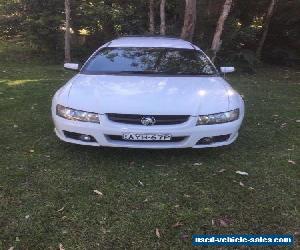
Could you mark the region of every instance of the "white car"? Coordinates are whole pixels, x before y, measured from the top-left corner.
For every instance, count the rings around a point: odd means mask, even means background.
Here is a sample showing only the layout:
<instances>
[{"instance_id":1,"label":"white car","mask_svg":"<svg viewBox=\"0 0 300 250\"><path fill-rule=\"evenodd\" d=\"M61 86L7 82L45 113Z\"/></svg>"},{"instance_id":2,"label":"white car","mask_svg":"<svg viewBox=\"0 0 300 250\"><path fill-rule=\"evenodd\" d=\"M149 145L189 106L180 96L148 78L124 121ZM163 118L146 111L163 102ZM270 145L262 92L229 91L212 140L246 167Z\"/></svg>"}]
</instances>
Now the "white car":
<instances>
[{"instance_id":1,"label":"white car","mask_svg":"<svg viewBox=\"0 0 300 250\"><path fill-rule=\"evenodd\" d=\"M221 146L230 144L236 140L244 115L244 103L242 98L223 78L210 60L201 49L187 41L181 39L164 37L129 36L116 39L100 47L87 61L80 70L78 74L56 92L52 105L52 115L55 126L56 135L63 141L82 145L137 148L200 148ZM64 64L67 69L79 70L79 64ZM225 73L234 71L234 67L222 67L220 72Z\"/></svg>"}]
</instances>

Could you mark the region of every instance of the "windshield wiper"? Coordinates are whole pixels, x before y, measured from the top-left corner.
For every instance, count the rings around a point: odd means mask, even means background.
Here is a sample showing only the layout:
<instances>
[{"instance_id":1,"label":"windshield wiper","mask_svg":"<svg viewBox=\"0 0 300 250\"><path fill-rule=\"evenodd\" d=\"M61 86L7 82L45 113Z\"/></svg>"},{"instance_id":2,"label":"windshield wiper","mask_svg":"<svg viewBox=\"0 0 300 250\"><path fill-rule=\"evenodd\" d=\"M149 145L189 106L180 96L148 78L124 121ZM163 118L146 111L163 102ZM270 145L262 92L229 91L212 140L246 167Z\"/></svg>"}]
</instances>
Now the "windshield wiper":
<instances>
[{"instance_id":1,"label":"windshield wiper","mask_svg":"<svg viewBox=\"0 0 300 250\"><path fill-rule=\"evenodd\" d=\"M113 73L120 74L156 74L159 72L151 71L117 71Z\"/></svg>"},{"instance_id":2,"label":"windshield wiper","mask_svg":"<svg viewBox=\"0 0 300 250\"><path fill-rule=\"evenodd\" d=\"M197 75L195 76L199 75L197 76L201 75L205 75L210 76L208 75L213 75L215 74L201 72L197 73L198 72L177 72L168 71L164 72L158 72L162 74L178 75Z\"/></svg>"},{"instance_id":3,"label":"windshield wiper","mask_svg":"<svg viewBox=\"0 0 300 250\"><path fill-rule=\"evenodd\" d=\"M206 73L202 72L200 73L190 72L182 72L184 73L181 72L177 74L180 75L205 75L209 76L210 75L214 75L210 73Z\"/></svg>"}]
</instances>

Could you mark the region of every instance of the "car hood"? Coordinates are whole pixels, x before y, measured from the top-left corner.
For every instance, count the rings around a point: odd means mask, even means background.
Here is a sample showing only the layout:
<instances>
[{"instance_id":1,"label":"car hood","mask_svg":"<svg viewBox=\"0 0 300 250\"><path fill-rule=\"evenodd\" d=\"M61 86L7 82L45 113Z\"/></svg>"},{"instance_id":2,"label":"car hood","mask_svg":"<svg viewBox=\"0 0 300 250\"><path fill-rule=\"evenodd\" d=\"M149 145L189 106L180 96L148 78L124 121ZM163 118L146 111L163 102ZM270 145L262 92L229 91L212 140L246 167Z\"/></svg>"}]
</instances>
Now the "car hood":
<instances>
[{"instance_id":1,"label":"car hood","mask_svg":"<svg viewBox=\"0 0 300 250\"><path fill-rule=\"evenodd\" d=\"M194 115L215 113L227 111L229 106L229 102L228 91L224 80L220 77L187 77L189 76L179 77L148 76L108 75L90 75L78 74L68 83L72 86L67 89L68 95L67 105L72 108L101 114L108 113L137 114L160 115Z\"/></svg>"}]
</instances>

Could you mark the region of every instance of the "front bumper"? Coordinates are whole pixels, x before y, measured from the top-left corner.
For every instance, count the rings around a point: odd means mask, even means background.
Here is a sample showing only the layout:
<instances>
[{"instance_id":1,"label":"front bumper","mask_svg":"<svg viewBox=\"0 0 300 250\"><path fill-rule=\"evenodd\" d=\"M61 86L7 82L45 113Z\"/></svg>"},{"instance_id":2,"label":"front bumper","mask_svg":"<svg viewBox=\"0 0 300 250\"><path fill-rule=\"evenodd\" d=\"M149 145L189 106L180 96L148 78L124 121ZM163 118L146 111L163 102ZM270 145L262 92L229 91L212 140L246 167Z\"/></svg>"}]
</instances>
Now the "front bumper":
<instances>
[{"instance_id":1,"label":"front bumper","mask_svg":"<svg viewBox=\"0 0 300 250\"><path fill-rule=\"evenodd\" d=\"M187 122L177 125L165 125L149 126L125 124L118 123L110 121L104 114L100 116L101 123L99 124L66 120L53 113L53 119L55 126L56 135L62 140L66 142L84 145L96 146L115 147L161 149L174 148L197 148L216 147L228 145L235 141L238 136L238 131L241 125L243 117L240 117L237 121L216 125L196 126L197 117L191 117ZM185 137L181 140L172 142L139 142L110 139L114 136L120 136L124 133L156 134L169 134L173 137ZM229 138L225 141L202 145L197 145L198 141L205 137L221 136L222 135L229 135ZM87 142L66 137L64 131L93 136L96 140L96 142Z\"/></svg>"}]
</instances>

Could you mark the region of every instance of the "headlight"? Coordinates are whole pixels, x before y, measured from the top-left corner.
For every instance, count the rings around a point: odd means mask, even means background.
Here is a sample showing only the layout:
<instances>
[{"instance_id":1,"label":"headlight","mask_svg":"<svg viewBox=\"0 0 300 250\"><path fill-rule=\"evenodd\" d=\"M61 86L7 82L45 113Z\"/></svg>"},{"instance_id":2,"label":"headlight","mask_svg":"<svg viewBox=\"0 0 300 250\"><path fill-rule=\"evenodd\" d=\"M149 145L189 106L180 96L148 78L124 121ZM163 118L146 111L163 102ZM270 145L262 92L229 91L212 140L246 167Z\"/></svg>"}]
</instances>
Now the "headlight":
<instances>
[{"instance_id":1,"label":"headlight","mask_svg":"<svg viewBox=\"0 0 300 250\"><path fill-rule=\"evenodd\" d=\"M85 122L100 123L99 115L95 113L93 113L82 111L64 107L64 106L58 104L56 107L56 114L59 116L69 120L73 120Z\"/></svg>"},{"instance_id":2,"label":"headlight","mask_svg":"<svg viewBox=\"0 0 300 250\"><path fill-rule=\"evenodd\" d=\"M207 115L202 115L198 117L197 125L210 125L224 123L231 122L237 120L239 117L239 109L236 109L234 110L222 113L213 114Z\"/></svg>"}]
</instances>

